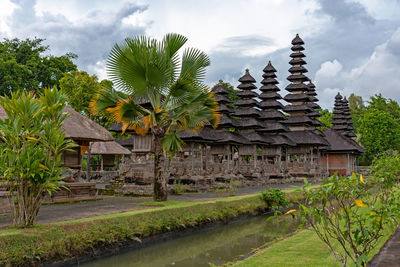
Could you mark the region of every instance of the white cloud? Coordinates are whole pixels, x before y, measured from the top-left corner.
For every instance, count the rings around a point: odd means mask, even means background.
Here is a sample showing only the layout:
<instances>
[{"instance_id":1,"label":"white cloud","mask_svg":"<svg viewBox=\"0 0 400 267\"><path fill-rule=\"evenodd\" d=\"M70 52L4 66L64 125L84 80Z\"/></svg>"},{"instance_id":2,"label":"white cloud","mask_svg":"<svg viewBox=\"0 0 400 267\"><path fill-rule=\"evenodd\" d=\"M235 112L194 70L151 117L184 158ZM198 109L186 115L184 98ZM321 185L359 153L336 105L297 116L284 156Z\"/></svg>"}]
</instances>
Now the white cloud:
<instances>
[{"instance_id":1,"label":"white cloud","mask_svg":"<svg viewBox=\"0 0 400 267\"><path fill-rule=\"evenodd\" d=\"M9 0L2 0L0 4L0 33L3 33L9 36L11 36L12 32L10 27L8 23L9 18L11 17L15 9L20 7Z\"/></svg>"},{"instance_id":2,"label":"white cloud","mask_svg":"<svg viewBox=\"0 0 400 267\"><path fill-rule=\"evenodd\" d=\"M232 37L251 36L272 37L274 40L274 45L269 48L267 43L263 46L268 48L269 52L281 47L286 47L296 32L302 32L302 36L307 36L320 30L328 20L328 16L318 15L312 13L320 7L317 1L297 1L293 0L285 1L266 1L258 0L238 1L222 0L211 6L209 2L193 0L181 1L149 1L149 13L154 19L154 24L146 32L160 39L165 33L172 32L177 32L189 37L189 46L194 46L208 52L220 48L226 40ZM231 48L235 50L234 44L231 44ZM260 50L261 46L252 49ZM257 50L255 54L261 53Z\"/></svg>"},{"instance_id":3,"label":"white cloud","mask_svg":"<svg viewBox=\"0 0 400 267\"><path fill-rule=\"evenodd\" d=\"M322 63L320 68L316 73L316 75L315 80L318 81L325 78L331 78L336 76L343 68L342 64L337 60L335 59L332 61L327 61L323 63Z\"/></svg>"},{"instance_id":4,"label":"white cloud","mask_svg":"<svg viewBox=\"0 0 400 267\"><path fill-rule=\"evenodd\" d=\"M381 92L384 97L390 97L400 102L400 96L398 92L400 81L399 69L400 57L400 27L397 30L388 41L376 47L376 48L365 64L351 70L347 87L357 91L360 94L364 96L370 96ZM367 91L369 95L365 95Z\"/></svg>"}]
</instances>

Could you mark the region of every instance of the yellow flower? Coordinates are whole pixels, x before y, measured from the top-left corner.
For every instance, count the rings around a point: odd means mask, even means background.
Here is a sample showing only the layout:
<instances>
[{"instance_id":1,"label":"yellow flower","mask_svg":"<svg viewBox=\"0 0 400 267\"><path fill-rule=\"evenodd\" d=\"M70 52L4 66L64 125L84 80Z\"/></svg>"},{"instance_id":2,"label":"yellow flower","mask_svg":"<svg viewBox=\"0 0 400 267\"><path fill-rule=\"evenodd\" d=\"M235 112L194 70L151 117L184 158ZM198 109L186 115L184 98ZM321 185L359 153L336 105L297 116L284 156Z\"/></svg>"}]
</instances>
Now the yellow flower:
<instances>
[{"instance_id":1,"label":"yellow flower","mask_svg":"<svg viewBox=\"0 0 400 267\"><path fill-rule=\"evenodd\" d=\"M42 164L39 164L39 167L43 168L41 169L49 170L49 168Z\"/></svg>"},{"instance_id":2,"label":"yellow flower","mask_svg":"<svg viewBox=\"0 0 400 267\"><path fill-rule=\"evenodd\" d=\"M360 181L363 183L365 183L364 178L363 180L363 175L361 173L360 177Z\"/></svg>"},{"instance_id":3,"label":"yellow flower","mask_svg":"<svg viewBox=\"0 0 400 267\"><path fill-rule=\"evenodd\" d=\"M379 222L380 222L380 217L376 217L376 221Z\"/></svg>"},{"instance_id":4,"label":"yellow flower","mask_svg":"<svg viewBox=\"0 0 400 267\"><path fill-rule=\"evenodd\" d=\"M356 176L355 172L352 172L352 177L353 179L357 177Z\"/></svg>"},{"instance_id":5,"label":"yellow flower","mask_svg":"<svg viewBox=\"0 0 400 267\"><path fill-rule=\"evenodd\" d=\"M33 137L27 136L26 138L30 140L39 141L39 140Z\"/></svg>"},{"instance_id":6,"label":"yellow flower","mask_svg":"<svg viewBox=\"0 0 400 267\"><path fill-rule=\"evenodd\" d=\"M355 202L355 204L359 207L366 207L367 205L362 202L364 201L357 199L353 201Z\"/></svg>"},{"instance_id":7,"label":"yellow flower","mask_svg":"<svg viewBox=\"0 0 400 267\"><path fill-rule=\"evenodd\" d=\"M371 211L370 214L371 215L375 215L375 212Z\"/></svg>"},{"instance_id":8,"label":"yellow flower","mask_svg":"<svg viewBox=\"0 0 400 267\"><path fill-rule=\"evenodd\" d=\"M288 211L285 213L285 215L290 214L296 211L295 209L292 209Z\"/></svg>"}]
</instances>

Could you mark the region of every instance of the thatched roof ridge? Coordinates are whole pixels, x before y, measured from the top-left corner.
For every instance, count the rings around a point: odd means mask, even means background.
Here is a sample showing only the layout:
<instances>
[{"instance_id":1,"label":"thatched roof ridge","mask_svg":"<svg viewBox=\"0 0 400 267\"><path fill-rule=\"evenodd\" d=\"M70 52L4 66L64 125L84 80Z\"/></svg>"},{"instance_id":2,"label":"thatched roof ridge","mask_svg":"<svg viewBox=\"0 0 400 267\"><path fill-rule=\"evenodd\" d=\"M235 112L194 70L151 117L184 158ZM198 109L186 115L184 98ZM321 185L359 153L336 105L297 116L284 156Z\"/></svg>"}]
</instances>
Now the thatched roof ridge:
<instances>
[{"instance_id":1,"label":"thatched roof ridge","mask_svg":"<svg viewBox=\"0 0 400 267\"><path fill-rule=\"evenodd\" d=\"M289 94L284 97L284 100L288 102L303 101L307 101L309 100L309 96L304 93L299 93L301 94Z\"/></svg>"},{"instance_id":2,"label":"thatched roof ridge","mask_svg":"<svg viewBox=\"0 0 400 267\"><path fill-rule=\"evenodd\" d=\"M304 41L300 38L298 34L297 33L295 37L291 42L291 44L294 45L304 45Z\"/></svg>"},{"instance_id":3,"label":"thatched roof ridge","mask_svg":"<svg viewBox=\"0 0 400 267\"><path fill-rule=\"evenodd\" d=\"M63 127L65 134L66 138L70 138L75 140L98 141L112 141L114 140L110 133L106 129L100 125L91 120L85 116L79 113L70 107L65 107L62 112L71 114L65 119ZM3 119L7 118L7 114L2 106L0 106L0 118Z\"/></svg>"},{"instance_id":4,"label":"thatched roof ridge","mask_svg":"<svg viewBox=\"0 0 400 267\"><path fill-rule=\"evenodd\" d=\"M309 71L304 67L302 66L293 66L287 70L291 73L295 73L298 72L305 73Z\"/></svg>"},{"instance_id":5,"label":"thatched roof ridge","mask_svg":"<svg viewBox=\"0 0 400 267\"><path fill-rule=\"evenodd\" d=\"M114 141L110 142L94 142L92 143L91 152L92 155L130 155L131 151L125 148L118 143ZM84 153L87 154L87 153L88 152Z\"/></svg>"},{"instance_id":6,"label":"thatched roof ridge","mask_svg":"<svg viewBox=\"0 0 400 267\"><path fill-rule=\"evenodd\" d=\"M277 110L272 109L270 110L264 110L260 112L261 116L260 115L260 119L269 119L282 120L286 120L287 118L286 116L279 111Z\"/></svg>"},{"instance_id":7,"label":"thatched roof ridge","mask_svg":"<svg viewBox=\"0 0 400 267\"><path fill-rule=\"evenodd\" d=\"M313 125L313 120L306 116L291 116L286 120L281 123L283 123L289 125L303 125L307 124L309 125Z\"/></svg>"},{"instance_id":8,"label":"thatched roof ridge","mask_svg":"<svg viewBox=\"0 0 400 267\"><path fill-rule=\"evenodd\" d=\"M283 134L293 141L298 145L313 145L324 146L328 146L329 144L325 139L324 137L317 134L312 131L290 131L292 132L285 133Z\"/></svg>"},{"instance_id":9,"label":"thatched roof ridge","mask_svg":"<svg viewBox=\"0 0 400 267\"><path fill-rule=\"evenodd\" d=\"M64 121L64 126L63 126L66 137L77 140L100 141L112 141L115 139L111 135L105 128L86 117L76 111L70 107L65 107L63 111L71 115Z\"/></svg>"},{"instance_id":10,"label":"thatched roof ridge","mask_svg":"<svg viewBox=\"0 0 400 267\"><path fill-rule=\"evenodd\" d=\"M300 58L301 59L293 59L289 61L289 64L292 65L303 65L307 64L305 60L304 62L304 60Z\"/></svg>"},{"instance_id":11,"label":"thatched roof ridge","mask_svg":"<svg viewBox=\"0 0 400 267\"><path fill-rule=\"evenodd\" d=\"M307 104L303 104L299 105L286 105L283 109L283 111L290 113L291 112L298 112L302 111L311 112L313 111L311 107Z\"/></svg>"},{"instance_id":12,"label":"thatched roof ridge","mask_svg":"<svg viewBox=\"0 0 400 267\"><path fill-rule=\"evenodd\" d=\"M295 84L292 83L288 85L285 89L290 92L295 91L304 91L308 90L308 88L306 84L301 83Z\"/></svg>"},{"instance_id":13,"label":"thatched roof ridge","mask_svg":"<svg viewBox=\"0 0 400 267\"><path fill-rule=\"evenodd\" d=\"M289 55L291 58L300 58L298 57L302 58L306 57L305 54L299 51L300 52L294 52Z\"/></svg>"},{"instance_id":14,"label":"thatched roof ridge","mask_svg":"<svg viewBox=\"0 0 400 267\"><path fill-rule=\"evenodd\" d=\"M215 98L218 103L230 103L232 102L227 96L223 95L216 95Z\"/></svg>"},{"instance_id":15,"label":"thatched roof ridge","mask_svg":"<svg viewBox=\"0 0 400 267\"><path fill-rule=\"evenodd\" d=\"M250 69L246 69L245 72L245 76L244 74L241 78L240 77L238 81L242 83L254 83L257 81L250 75L249 70Z\"/></svg>"},{"instance_id":16,"label":"thatched roof ridge","mask_svg":"<svg viewBox=\"0 0 400 267\"><path fill-rule=\"evenodd\" d=\"M331 128L324 130L324 132L325 136L327 141L328 141L330 146L329 145L328 151L337 152L351 152L355 153L360 154L364 153L364 148L361 147L358 143L339 132Z\"/></svg>"},{"instance_id":17,"label":"thatched roof ridge","mask_svg":"<svg viewBox=\"0 0 400 267\"><path fill-rule=\"evenodd\" d=\"M242 107L256 107L258 106L258 102L254 99L241 99L237 100L234 104L234 105Z\"/></svg>"},{"instance_id":18,"label":"thatched roof ridge","mask_svg":"<svg viewBox=\"0 0 400 267\"><path fill-rule=\"evenodd\" d=\"M259 96L260 99L282 99L282 97L275 91L268 91L261 93Z\"/></svg>"},{"instance_id":19,"label":"thatched roof ridge","mask_svg":"<svg viewBox=\"0 0 400 267\"><path fill-rule=\"evenodd\" d=\"M237 96L245 98L249 98L258 97L258 94L256 92L249 90L242 90L238 92L237 91ZM239 89L239 86L238 87Z\"/></svg>"},{"instance_id":20,"label":"thatched roof ridge","mask_svg":"<svg viewBox=\"0 0 400 267\"><path fill-rule=\"evenodd\" d=\"M283 108L283 104L276 100L264 100L260 102L258 106L262 109L269 109L273 108L275 109L279 109Z\"/></svg>"},{"instance_id":21,"label":"thatched roof ridge","mask_svg":"<svg viewBox=\"0 0 400 267\"><path fill-rule=\"evenodd\" d=\"M303 81L303 82L308 80L308 77L302 74L291 74L293 75L289 75L287 78L287 80L292 81L290 82L299 81Z\"/></svg>"}]
</instances>

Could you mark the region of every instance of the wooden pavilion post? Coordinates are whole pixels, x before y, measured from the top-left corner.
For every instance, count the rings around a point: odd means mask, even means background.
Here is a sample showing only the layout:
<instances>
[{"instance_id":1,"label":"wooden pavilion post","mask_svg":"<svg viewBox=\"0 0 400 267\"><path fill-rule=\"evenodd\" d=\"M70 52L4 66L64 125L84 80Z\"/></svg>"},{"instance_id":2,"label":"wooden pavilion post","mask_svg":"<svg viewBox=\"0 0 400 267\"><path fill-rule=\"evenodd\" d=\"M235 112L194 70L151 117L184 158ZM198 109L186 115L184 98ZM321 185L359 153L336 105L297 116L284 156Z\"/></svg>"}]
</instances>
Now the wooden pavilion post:
<instances>
[{"instance_id":1,"label":"wooden pavilion post","mask_svg":"<svg viewBox=\"0 0 400 267\"><path fill-rule=\"evenodd\" d=\"M100 171L103 171L104 169L104 158L103 157L105 156L101 155L101 162Z\"/></svg>"}]
</instances>

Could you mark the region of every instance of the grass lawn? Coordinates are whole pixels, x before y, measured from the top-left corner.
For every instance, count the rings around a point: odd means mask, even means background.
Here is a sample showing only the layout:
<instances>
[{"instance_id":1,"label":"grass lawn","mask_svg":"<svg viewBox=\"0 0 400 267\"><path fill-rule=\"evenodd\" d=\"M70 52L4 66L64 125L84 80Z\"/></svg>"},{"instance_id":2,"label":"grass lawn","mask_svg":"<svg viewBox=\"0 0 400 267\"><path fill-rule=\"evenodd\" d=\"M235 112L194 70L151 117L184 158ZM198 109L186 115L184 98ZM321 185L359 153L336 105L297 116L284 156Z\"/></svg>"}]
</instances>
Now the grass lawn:
<instances>
[{"instance_id":1,"label":"grass lawn","mask_svg":"<svg viewBox=\"0 0 400 267\"><path fill-rule=\"evenodd\" d=\"M259 251L255 254L244 260L228 265L230 266L239 267L262 266L286 266L290 267L299 266L313 266L317 267L324 266L342 266L334 257L329 249L318 237L312 230L302 230L296 234L285 239L277 242L266 248ZM369 254L369 261L377 253L394 231L395 227L384 229L382 237L373 251ZM339 244L335 247L339 249Z\"/></svg>"}]
</instances>

